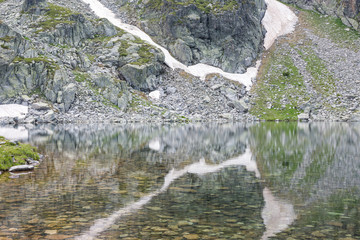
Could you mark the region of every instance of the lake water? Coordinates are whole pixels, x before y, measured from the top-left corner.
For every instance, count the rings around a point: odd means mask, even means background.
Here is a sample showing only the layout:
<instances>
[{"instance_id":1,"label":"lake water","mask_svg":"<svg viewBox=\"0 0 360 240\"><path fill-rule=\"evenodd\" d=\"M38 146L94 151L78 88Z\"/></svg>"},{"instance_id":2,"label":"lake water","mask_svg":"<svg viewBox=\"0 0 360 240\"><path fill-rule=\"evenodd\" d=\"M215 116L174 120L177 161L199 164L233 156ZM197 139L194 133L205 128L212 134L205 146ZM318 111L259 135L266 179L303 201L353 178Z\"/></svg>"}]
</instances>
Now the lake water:
<instances>
[{"instance_id":1,"label":"lake water","mask_svg":"<svg viewBox=\"0 0 360 240\"><path fill-rule=\"evenodd\" d=\"M289 239L360 239L360 125L343 123L259 123L255 124L133 125L41 125L36 127L0 128L0 134L35 145L47 158L33 173L18 175L5 173L0 176L0 239Z\"/></svg>"}]
</instances>

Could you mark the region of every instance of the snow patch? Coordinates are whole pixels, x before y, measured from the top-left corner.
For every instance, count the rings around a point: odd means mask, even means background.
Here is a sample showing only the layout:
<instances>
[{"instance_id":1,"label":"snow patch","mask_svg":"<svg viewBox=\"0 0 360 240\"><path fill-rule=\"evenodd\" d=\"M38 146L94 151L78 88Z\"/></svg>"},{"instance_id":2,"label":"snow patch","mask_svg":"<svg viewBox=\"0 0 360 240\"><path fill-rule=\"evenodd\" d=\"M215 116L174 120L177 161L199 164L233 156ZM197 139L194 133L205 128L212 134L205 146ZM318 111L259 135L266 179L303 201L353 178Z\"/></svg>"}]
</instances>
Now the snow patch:
<instances>
[{"instance_id":1,"label":"snow patch","mask_svg":"<svg viewBox=\"0 0 360 240\"><path fill-rule=\"evenodd\" d=\"M265 0L266 6L267 4L267 9L263 19L262 23L265 28L267 32L264 41L264 45L265 49L269 49L277 38L280 36L288 34L294 31L296 24L298 20L297 16L285 5L275 0Z\"/></svg>"},{"instance_id":2,"label":"snow patch","mask_svg":"<svg viewBox=\"0 0 360 240\"><path fill-rule=\"evenodd\" d=\"M160 92L159 90L154 90L156 91L153 91L149 93L149 97L153 98L154 99L159 100L160 98L161 93Z\"/></svg>"},{"instance_id":3,"label":"snow patch","mask_svg":"<svg viewBox=\"0 0 360 240\"><path fill-rule=\"evenodd\" d=\"M25 116L28 112L28 106L21 105L17 104L6 104L4 105L0 105L0 118L5 117L14 118L16 117L21 118L25 118Z\"/></svg>"}]
</instances>

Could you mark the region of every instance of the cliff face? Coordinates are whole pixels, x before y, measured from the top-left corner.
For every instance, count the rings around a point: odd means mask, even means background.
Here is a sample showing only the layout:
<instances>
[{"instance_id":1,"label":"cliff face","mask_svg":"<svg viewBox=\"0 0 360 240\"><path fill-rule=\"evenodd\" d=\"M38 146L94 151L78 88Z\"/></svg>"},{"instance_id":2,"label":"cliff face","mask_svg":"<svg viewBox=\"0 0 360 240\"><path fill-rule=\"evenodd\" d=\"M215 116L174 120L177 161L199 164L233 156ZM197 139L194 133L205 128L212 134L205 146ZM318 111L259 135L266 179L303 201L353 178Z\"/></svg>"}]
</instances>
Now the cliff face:
<instances>
[{"instance_id":1,"label":"cliff face","mask_svg":"<svg viewBox=\"0 0 360 240\"><path fill-rule=\"evenodd\" d=\"M321 13L334 16L339 17L345 25L352 27L355 29L360 30L360 0L342 0L338 1L332 0L284 0L284 2L289 3L295 4L300 7L305 9L309 9L316 10Z\"/></svg>"},{"instance_id":2,"label":"cliff face","mask_svg":"<svg viewBox=\"0 0 360 240\"><path fill-rule=\"evenodd\" d=\"M128 12L127 16L138 23L140 27L159 43L170 51L170 53L183 63L187 65L191 65L199 63L205 63L214 66L219 67L228 72L241 73L254 62L259 53L262 49L264 33L265 33L261 23L266 7L263 0L250 1L230 0L232 1L214 0L200 1L182 0L178 1L154 0L148 0L146 1L119 1L112 3L121 6L120 12Z\"/></svg>"}]
</instances>

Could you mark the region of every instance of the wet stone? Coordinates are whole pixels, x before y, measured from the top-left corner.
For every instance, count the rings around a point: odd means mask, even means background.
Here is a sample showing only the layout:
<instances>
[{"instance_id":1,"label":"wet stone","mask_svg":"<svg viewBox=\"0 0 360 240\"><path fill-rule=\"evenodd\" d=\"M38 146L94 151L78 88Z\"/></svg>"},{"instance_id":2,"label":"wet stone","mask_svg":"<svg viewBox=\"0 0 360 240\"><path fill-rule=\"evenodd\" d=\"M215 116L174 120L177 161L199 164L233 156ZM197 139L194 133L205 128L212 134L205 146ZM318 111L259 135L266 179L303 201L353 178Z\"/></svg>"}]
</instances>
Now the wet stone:
<instances>
[{"instance_id":1,"label":"wet stone","mask_svg":"<svg viewBox=\"0 0 360 240\"><path fill-rule=\"evenodd\" d=\"M319 237L325 237L326 235L319 231L315 231L311 233L312 236Z\"/></svg>"},{"instance_id":2,"label":"wet stone","mask_svg":"<svg viewBox=\"0 0 360 240\"><path fill-rule=\"evenodd\" d=\"M185 237L183 238L190 240L195 240L200 238L199 235L195 234L188 234L183 236Z\"/></svg>"},{"instance_id":3,"label":"wet stone","mask_svg":"<svg viewBox=\"0 0 360 240\"><path fill-rule=\"evenodd\" d=\"M53 234L57 234L58 231L56 230L45 230L45 234L52 235Z\"/></svg>"}]
</instances>

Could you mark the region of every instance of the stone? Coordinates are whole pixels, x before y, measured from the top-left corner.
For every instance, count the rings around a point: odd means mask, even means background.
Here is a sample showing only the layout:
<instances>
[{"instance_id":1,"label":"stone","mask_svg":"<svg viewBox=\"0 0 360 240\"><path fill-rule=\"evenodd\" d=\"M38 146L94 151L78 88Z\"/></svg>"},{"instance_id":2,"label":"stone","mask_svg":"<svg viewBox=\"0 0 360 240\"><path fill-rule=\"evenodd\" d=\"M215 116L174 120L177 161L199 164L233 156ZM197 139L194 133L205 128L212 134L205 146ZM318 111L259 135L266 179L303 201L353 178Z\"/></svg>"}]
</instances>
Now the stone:
<instances>
[{"instance_id":1,"label":"stone","mask_svg":"<svg viewBox=\"0 0 360 240\"><path fill-rule=\"evenodd\" d=\"M204 102L207 103L209 103L211 100L209 96L205 96L204 98Z\"/></svg>"},{"instance_id":2,"label":"stone","mask_svg":"<svg viewBox=\"0 0 360 240\"><path fill-rule=\"evenodd\" d=\"M229 113L224 113L220 115L220 117L228 120L232 120L233 118L233 114Z\"/></svg>"},{"instance_id":3,"label":"stone","mask_svg":"<svg viewBox=\"0 0 360 240\"><path fill-rule=\"evenodd\" d=\"M153 99L158 100L160 99L161 94L159 90L154 90L156 91L153 91L149 93L149 97Z\"/></svg>"},{"instance_id":4,"label":"stone","mask_svg":"<svg viewBox=\"0 0 360 240\"><path fill-rule=\"evenodd\" d=\"M32 159L31 158L26 160L27 164L31 165L36 166L40 164L40 162Z\"/></svg>"},{"instance_id":5,"label":"stone","mask_svg":"<svg viewBox=\"0 0 360 240\"><path fill-rule=\"evenodd\" d=\"M219 89L224 85L220 84L216 84L210 87L212 88L210 89L215 90Z\"/></svg>"},{"instance_id":6,"label":"stone","mask_svg":"<svg viewBox=\"0 0 360 240\"><path fill-rule=\"evenodd\" d=\"M55 114L53 110L51 110L47 112L44 116L44 120L47 122L52 122L56 120L56 118Z\"/></svg>"},{"instance_id":7,"label":"stone","mask_svg":"<svg viewBox=\"0 0 360 240\"><path fill-rule=\"evenodd\" d=\"M21 97L23 101L30 102L31 100L31 98L30 97L26 95L22 95Z\"/></svg>"},{"instance_id":8,"label":"stone","mask_svg":"<svg viewBox=\"0 0 360 240\"><path fill-rule=\"evenodd\" d=\"M39 111L50 110L51 108L49 104L42 102L37 102L35 103L34 103L30 106L34 109Z\"/></svg>"},{"instance_id":9,"label":"stone","mask_svg":"<svg viewBox=\"0 0 360 240\"><path fill-rule=\"evenodd\" d=\"M315 231L311 233L312 236L319 237L326 237L326 235L319 231Z\"/></svg>"},{"instance_id":10,"label":"stone","mask_svg":"<svg viewBox=\"0 0 360 240\"><path fill-rule=\"evenodd\" d=\"M309 117L309 113L302 113L298 115L298 121L302 121L301 122L305 121L309 121L310 115Z\"/></svg>"},{"instance_id":11,"label":"stone","mask_svg":"<svg viewBox=\"0 0 360 240\"><path fill-rule=\"evenodd\" d=\"M131 64L127 64L121 68L120 69L121 74L122 74L125 79L134 89L144 91L151 91L156 89L156 88L159 84L161 79L156 76L159 76L163 70L162 66L156 63L150 63L152 64L135 65Z\"/></svg>"},{"instance_id":12,"label":"stone","mask_svg":"<svg viewBox=\"0 0 360 240\"><path fill-rule=\"evenodd\" d=\"M58 231L56 230L45 230L45 234L51 235L56 234L57 234Z\"/></svg>"},{"instance_id":13,"label":"stone","mask_svg":"<svg viewBox=\"0 0 360 240\"><path fill-rule=\"evenodd\" d=\"M75 100L75 96L77 88L75 84L73 83L71 83L64 87L63 91L63 99L65 111L68 111L70 109L71 105L74 101Z\"/></svg>"},{"instance_id":14,"label":"stone","mask_svg":"<svg viewBox=\"0 0 360 240\"><path fill-rule=\"evenodd\" d=\"M187 234L183 236L185 237L184 238L188 239L189 240L195 240L200 238L199 235L195 234Z\"/></svg>"},{"instance_id":15,"label":"stone","mask_svg":"<svg viewBox=\"0 0 360 240\"><path fill-rule=\"evenodd\" d=\"M29 171L34 169L34 166L30 165L17 165L19 166L14 166L9 169L9 172L22 171Z\"/></svg>"}]
</instances>

